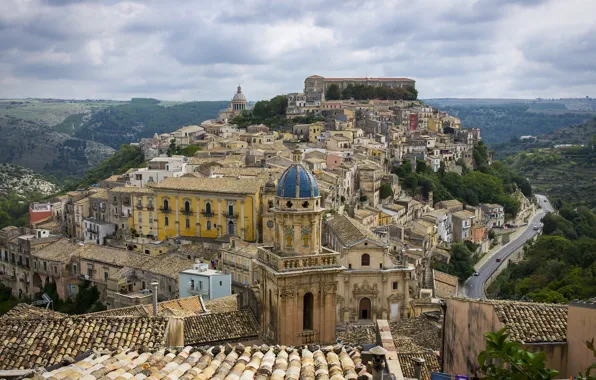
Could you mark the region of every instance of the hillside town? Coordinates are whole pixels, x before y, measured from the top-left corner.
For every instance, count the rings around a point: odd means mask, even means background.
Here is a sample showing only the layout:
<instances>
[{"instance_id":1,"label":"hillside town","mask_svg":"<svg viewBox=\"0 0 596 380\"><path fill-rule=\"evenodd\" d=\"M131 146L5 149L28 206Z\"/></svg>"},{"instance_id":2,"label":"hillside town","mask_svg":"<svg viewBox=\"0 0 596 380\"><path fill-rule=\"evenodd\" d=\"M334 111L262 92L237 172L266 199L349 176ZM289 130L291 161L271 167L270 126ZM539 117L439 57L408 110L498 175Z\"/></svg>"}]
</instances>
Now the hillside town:
<instances>
[{"instance_id":1,"label":"hillside town","mask_svg":"<svg viewBox=\"0 0 596 380\"><path fill-rule=\"evenodd\" d=\"M0 341L11 342L0 347L0 378L42 376L46 378L152 377L165 378L380 379L385 374L397 379L430 379L431 372L474 377L478 374L477 356L484 347L483 333L509 327L514 340L533 350L546 351L548 364L565 375L574 375L591 363L581 350L586 318L596 318L596 306L585 302L562 305L466 298L462 279L437 269L437 263L449 264L453 245L468 242L480 260L508 241L519 226L528 226L540 207L517 188L513 194L521 206L516 215L506 214L503 204L483 203L473 206L456 199L434 200L432 190L425 196L408 193L392 168L406 164L415 171L421 161L430 171L461 174L476 166L473 151L481 142L480 128L464 128L459 119L417 100L326 100L329 88L378 87L405 92L415 88L415 81L407 78L326 78L316 75L305 78L303 91L287 94L286 119L314 117L312 124L292 123L292 130L277 130L260 123L241 128L232 121L250 108L244 89L238 86L228 107L217 118L138 141L147 164L107 178L93 185L30 206L30 227L6 227L0 231L0 280L22 302L0 320ZM74 316L42 308L39 295L52 286L61 299L75 298L85 286L95 286L105 310ZM197 148L193 156L176 155L172 149Z\"/></svg>"}]
</instances>

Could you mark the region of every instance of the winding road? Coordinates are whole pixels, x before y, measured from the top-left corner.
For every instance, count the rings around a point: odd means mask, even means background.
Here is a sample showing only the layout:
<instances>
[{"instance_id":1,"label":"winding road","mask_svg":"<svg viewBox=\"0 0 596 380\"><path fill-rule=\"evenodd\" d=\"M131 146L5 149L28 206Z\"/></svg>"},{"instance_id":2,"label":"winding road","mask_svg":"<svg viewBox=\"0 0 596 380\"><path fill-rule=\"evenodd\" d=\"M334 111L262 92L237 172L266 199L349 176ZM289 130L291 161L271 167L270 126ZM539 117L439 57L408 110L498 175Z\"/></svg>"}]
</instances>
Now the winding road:
<instances>
[{"instance_id":1,"label":"winding road","mask_svg":"<svg viewBox=\"0 0 596 380\"><path fill-rule=\"evenodd\" d=\"M555 211L545 195L536 194L536 197L542 210L536 214L528 224L523 232L515 239L506 244L499 250L491 254L487 261L478 269L478 276L472 276L464 283L464 293L467 298L487 298L484 290L485 284L490 276L496 271L499 266L505 262L509 256L530 239L540 232L540 230L534 230L534 225L539 224L542 218L546 213ZM497 262L497 258L501 258L500 262Z\"/></svg>"}]
</instances>

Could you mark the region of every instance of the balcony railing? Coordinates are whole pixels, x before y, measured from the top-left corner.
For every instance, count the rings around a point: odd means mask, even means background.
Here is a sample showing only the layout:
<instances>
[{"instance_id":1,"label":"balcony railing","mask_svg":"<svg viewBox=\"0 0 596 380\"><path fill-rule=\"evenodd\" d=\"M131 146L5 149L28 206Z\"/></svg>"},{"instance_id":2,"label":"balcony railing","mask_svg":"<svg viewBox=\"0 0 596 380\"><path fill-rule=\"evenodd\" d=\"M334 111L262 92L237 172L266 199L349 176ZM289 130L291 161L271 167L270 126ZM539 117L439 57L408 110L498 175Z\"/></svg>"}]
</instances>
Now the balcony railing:
<instances>
[{"instance_id":1,"label":"balcony railing","mask_svg":"<svg viewBox=\"0 0 596 380\"><path fill-rule=\"evenodd\" d=\"M236 212L232 213L226 213L225 216L226 218L231 219L237 219L238 217L238 213L234 213Z\"/></svg>"},{"instance_id":2,"label":"balcony railing","mask_svg":"<svg viewBox=\"0 0 596 380\"><path fill-rule=\"evenodd\" d=\"M214 213L212 211L208 212L206 210L202 210L201 212L202 216L207 217L213 217L214 215Z\"/></svg>"},{"instance_id":3,"label":"balcony railing","mask_svg":"<svg viewBox=\"0 0 596 380\"><path fill-rule=\"evenodd\" d=\"M257 259L261 262L266 264L277 271L282 272L300 270L333 267L339 267L339 253L318 254L303 256L296 256L282 257L269 251L263 250L259 250L257 254Z\"/></svg>"},{"instance_id":4,"label":"balcony railing","mask_svg":"<svg viewBox=\"0 0 596 380\"><path fill-rule=\"evenodd\" d=\"M151 205L148 205L146 206L147 210L153 211L154 210L154 206L150 204Z\"/></svg>"},{"instance_id":5,"label":"balcony railing","mask_svg":"<svg viewBox=\"0 0 596 380\"><path fill-rule=\"evenodd\" d=\"M162 213L168 214L171 213L172 210L168 208L161 208L158 210Z\"/></svg>"},{"instance_id":6,"label":"balcony railing","mask_svg":"<svg viewBox=\"0 0 596 380\"><path fill-rule=\"evenodd\" d=\"M190 209L181 208L180 211L183 215L187 215L188 216L193 215L193 211Z\"/></svg>"},{"instance_id":7,"label":"balcony railing","mask_svg":"<svg viewBox=\"0 0 596 380\"><path fill-rule=\"evenodd\" d=\"M137 204L136 206L137 210L142 210L143 208L142 204Z\"/></svg>"}]
</instances>

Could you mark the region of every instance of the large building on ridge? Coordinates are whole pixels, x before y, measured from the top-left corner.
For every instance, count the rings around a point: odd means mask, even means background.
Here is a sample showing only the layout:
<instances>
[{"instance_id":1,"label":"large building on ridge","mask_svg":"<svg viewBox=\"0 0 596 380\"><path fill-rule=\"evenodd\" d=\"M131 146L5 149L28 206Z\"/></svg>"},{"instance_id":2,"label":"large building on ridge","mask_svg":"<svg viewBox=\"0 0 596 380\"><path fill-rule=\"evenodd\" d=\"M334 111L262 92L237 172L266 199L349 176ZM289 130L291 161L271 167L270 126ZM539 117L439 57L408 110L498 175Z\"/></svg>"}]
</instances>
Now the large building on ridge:
<instances>
[{"instance_id":1,"label":"large building on ridge","mask_svg":"<svg viewBox=\"0 0 596 380\"><path fill-rule=\"evenodd\" d=\"M415 88L415 80L407 78L371 78L367 77L361 78L327 78L317 75L312 75L305 79L304 93L306 97L306 105L320 105L325 99L325 93L328 87L336 83L341 91L349 85L364 85L376 87L383 86L391 88Z\"/></svg>"}]
</instances>

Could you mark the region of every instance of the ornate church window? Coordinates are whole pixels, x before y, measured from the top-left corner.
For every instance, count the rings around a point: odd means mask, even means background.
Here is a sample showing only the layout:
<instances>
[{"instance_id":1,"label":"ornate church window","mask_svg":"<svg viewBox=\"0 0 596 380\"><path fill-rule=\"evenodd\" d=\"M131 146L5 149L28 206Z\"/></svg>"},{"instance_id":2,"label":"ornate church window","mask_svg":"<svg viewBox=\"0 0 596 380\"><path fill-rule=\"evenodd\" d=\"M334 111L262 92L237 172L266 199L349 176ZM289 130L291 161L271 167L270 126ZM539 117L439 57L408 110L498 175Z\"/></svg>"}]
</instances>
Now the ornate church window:
<instances>
[{"instance_id":1,"label":"ornate church window","mask_svg":"<svg viewBox=\"0 0 596 380\"><path fill-rule=\"evenodd\" d=\"M368 254L363 254L361 257L361 266L370 266L370 255Z\"/></svg>"}]
</instances>

